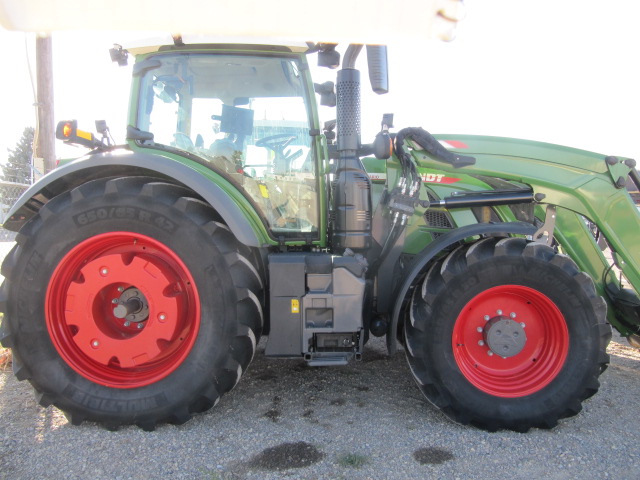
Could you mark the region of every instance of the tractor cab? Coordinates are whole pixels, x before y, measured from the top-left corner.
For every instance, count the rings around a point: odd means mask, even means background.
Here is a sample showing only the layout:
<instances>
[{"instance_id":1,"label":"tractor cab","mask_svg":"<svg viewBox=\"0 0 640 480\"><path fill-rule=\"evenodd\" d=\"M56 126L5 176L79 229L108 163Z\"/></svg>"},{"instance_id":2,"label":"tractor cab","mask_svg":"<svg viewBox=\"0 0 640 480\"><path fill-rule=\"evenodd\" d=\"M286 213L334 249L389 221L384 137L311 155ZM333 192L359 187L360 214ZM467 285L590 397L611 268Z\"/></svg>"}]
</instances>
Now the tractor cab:
<instances>
[{"instance_id":1,"label":"tractor cab","mask_svg":"<svg viewBox=\"0 0 640 480\"><path fill-rule=\"evenodd\" d=\"M134 85L136 102L132 105L135 130L130 128L129 139L137 144L135 148L155 149L189 158L208 167L226 179L250 201L274 237L288 239L304 237L317 240L319 228L318 175L318 149L315 107L307 78L301 73L308 70L305 56L283 47L282 51L248 52L244 50L236 53L209 51L179 50L149 54L137 62L133 73L140 78Z\"/></svg>"}]
</instances>

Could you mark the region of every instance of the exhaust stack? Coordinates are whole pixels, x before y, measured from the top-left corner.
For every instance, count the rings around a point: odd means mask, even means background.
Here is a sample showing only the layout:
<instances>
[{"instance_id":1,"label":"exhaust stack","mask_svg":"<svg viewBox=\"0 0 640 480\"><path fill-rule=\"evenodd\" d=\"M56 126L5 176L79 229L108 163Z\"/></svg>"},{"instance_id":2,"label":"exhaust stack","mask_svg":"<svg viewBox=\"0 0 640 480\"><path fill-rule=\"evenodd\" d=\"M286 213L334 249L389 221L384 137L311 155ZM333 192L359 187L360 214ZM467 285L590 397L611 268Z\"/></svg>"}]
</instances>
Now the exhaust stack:
<instances>
[{"instance_id":1,"label":"exhaust stack","mask_svg":"<svg viewBox=\"0 0 640 480\"><path fill-rule=\"evenodd\" d=\"M360 72L355 69L355 61L363 45L350 45L345 54L343 68L338 72L336 88L337 96L337 146L338 154L337 167L333 184L333 245L337 248L349 248L355 251L370 249L372 239L371 226L372 209L371 202L371 182L358 155L361 133Z\"/></svg>"}]
</instances>

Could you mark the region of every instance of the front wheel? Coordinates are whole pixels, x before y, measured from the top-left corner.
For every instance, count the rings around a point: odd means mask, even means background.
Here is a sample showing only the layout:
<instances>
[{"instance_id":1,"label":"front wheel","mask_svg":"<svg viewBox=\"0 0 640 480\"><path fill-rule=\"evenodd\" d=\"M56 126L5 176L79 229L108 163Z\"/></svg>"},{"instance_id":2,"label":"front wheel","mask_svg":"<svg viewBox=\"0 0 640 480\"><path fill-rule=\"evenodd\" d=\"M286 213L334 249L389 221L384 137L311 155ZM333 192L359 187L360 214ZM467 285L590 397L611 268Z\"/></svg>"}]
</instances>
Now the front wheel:
<instances>
[{"instance_id":1,"label":"front wheel","mask_svg":"<svg viewBox=\"0 0 640 480\"><path fill-rule=\"evenodd\" d=\"M410 317L405 324L405 340L408 361L413 375L425 396L455 421L491 430L503 428L524 431L532 427L551 428L557 424L558 419L574 415L580 411L582 401L595 393L599 387L598 377L608 363L606 348L612 331L605 321L606 304L596 293L592 280L578 269L574 262L547 246L516 238L499 239L488 238L471 245L462 246L431 267L421 285L416 288L411 302Z\"/></svg>"},{"instance_id":2,"label":"front wheel","mask_svg":"<svg viewBox=\"0 0 640 480\"><path fill-rule=\"evenodd\" d=\"M30 380L43 406L53 404L63 410L74 424L88 419L113 427L134 423L151 430L160 422L184 423L194 413L213 407L221 395L233 387L250 362L262 328L261 276L249 260L250 251L238 243L226 226L217 222L215 212L185 188L141 177L92 181L52 200L22 229L17 245L5 260L3 293L7 298L3 327L3 342L14 350L14 371L20 380Z\"/></svg>"}]
</instances>

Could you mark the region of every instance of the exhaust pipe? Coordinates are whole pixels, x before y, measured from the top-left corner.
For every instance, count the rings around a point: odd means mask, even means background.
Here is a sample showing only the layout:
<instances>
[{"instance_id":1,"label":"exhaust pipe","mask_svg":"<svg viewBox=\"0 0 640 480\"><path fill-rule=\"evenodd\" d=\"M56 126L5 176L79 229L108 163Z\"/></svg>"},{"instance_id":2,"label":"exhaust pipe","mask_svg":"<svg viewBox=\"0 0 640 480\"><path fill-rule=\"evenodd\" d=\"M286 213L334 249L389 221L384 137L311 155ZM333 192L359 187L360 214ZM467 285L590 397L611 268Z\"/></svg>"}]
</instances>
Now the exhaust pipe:
<instances>
[{"instance_id":1,"label":"exhaust pipe","mask_svg":"<svg viewBox=\"0 0 640 480\"><path fill-rule=\"evenodd\" d=\"M349 248L356 252L370 249L372 241L372 227L371 182L357 153L360 147L361 131L360 72L354 68L356 59L363 45L350 45L345 54L342 69L338 72L336 85L337 101L337 144L338 156L333 189L333 244L335 248Z\"/></svg>"}]
</instances>

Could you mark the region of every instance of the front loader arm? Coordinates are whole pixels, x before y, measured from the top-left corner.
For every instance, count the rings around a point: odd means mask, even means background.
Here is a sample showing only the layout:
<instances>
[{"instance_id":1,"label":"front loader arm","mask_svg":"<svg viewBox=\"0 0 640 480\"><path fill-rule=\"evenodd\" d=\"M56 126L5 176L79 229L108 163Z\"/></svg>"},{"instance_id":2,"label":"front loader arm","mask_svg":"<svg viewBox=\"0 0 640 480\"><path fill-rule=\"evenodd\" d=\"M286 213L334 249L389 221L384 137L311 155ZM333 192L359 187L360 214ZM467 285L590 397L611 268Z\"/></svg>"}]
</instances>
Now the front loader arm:
<instances>
[{"instance_id":1,"label":"front loader arm","mask_svg":"<svg viewBox=\"0 0 640 480\"><path fill-rule=\"evenodd\" d=\"M611 283L614 277L607 277L611 269L611 262L599 248L586 221L592 222L606 239L618 267L635 292L636 299L640 290L640 242L637 237L640 230L640 213L619 178L625 178L632 171L634 162L627 159L615 160L615 166L611 157L549 144L500 138L449 135L438 137L442 140L454 139L466 147L460 151L477 159L476 164L458 170L433 159L423 151L414 151L413 155L421 167L427 167L454 174L493 177L529 185L538 203L556 206L554 238L579 267L593 278L599 294L606 298L609 304L609 321L624 335L639 332L638 317L620 320L620 314L607 289L607 282Z\"/></svg>"}]
</instances>

